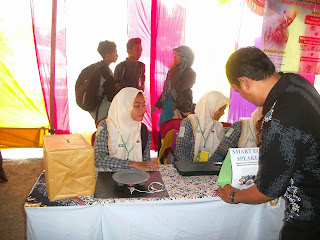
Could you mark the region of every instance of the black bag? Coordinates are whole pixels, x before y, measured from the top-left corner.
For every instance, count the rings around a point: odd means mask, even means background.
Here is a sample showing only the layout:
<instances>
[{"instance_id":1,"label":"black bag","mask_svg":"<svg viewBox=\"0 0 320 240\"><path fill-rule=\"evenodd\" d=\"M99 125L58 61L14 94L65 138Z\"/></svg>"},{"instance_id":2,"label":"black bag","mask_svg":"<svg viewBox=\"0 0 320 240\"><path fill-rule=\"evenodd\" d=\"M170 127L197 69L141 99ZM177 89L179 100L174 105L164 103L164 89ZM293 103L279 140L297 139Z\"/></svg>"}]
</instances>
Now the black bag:
<instances>
[{"instance_id":1,"label":"black bag","mask_svg":"<svg viewBox=\"0 0 320 240\"><path fill-rule=\"evenodd\" d=\"M90 112L94 110L99 107L105 95L107 95L108 101L111 102L114 96L114 80L109 71L104 65L106 63L99 62L89 66L82 70L76 82L75 87L75 92L77 105L84 110ZM101 75L105 80L102 86L104 90L101 96L98 95L100 84Z\"/></svg>"}]
</instances>

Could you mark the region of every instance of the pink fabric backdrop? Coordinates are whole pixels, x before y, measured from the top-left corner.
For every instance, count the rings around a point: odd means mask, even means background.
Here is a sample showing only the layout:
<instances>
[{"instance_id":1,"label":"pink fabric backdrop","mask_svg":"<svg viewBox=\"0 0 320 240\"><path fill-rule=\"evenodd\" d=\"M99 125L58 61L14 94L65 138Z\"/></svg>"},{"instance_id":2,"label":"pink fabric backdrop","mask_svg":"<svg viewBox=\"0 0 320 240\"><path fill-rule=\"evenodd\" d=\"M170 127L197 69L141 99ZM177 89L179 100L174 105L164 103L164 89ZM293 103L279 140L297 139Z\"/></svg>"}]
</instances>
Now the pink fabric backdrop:
<instances>
[{"instance_id":1,"label":"pink fabric backdrop","mask_svg":"<svg viewBox=\"0 0 320 240\"><path fill-rule=\"evenodd\" d=\"M51 121L50 114L50 67L51 45L51 25L52 1L36 0L31 0L32 19L36 54L37 58L39 72L47 113L50 122ZM60 22L65 18L61 15L66 13L62 10L64 7L64 1L58 1L57 21L57 25L59 24L60 28L57 28L56 39L56 53L55 76L55 84L54 105L55 109L54 124L55 133L58 134L70 133L69 126L69 113L68 96L66 66L66 53L65 34L65 24ZM49 15L43 13L45 12L50 13Z\"/></svg>"},{"instance_id":2,"label":"pink fabric backdrop","mask_svg":"<svg viewBox=\"0 0 320 240\"><path fill-rule=\"evenodd\" d=\"M156 114L151 115L150 110L158 98L162 91L163 85L170 65L173 61L173 48L177 47L184 44L184 34L186 15L186 10L183 6L179 4L180 0L171 0L169 5L164 4L168 1L162 0L130 0L128 3L128 38L139 37L142 39L143 52L141 59L146 65L146 87L145 91L148 101L146 114L143 121L152 132L152 149L157 150L158 136L159 127L158 122L160 111L158 110ZM39 72L48 116L50 115L50 47L51 25L51 12L52 2L41 0L31 0L31 6L35 45L38 63ZM54 126L57 133L69 133L69 110L67 88L66 65L65 23L61 22L64 18L64 1L58 1L57 24L59 27L57 31L56 56L56 63L55 94L54 99L55 113ZM232 100L229 111L229 117L228 122L232 122L236 121L241 117L249 117L256 106L243 99L240 95L231 89L230 96ZM314 75L301 74L314 85ZM257 36L255 43L256 47L260 47L260 33L256 32ZM247 33L242 31L238 40ZM42 14L46 12L50 14Z\"/></svg>"},{"instance_id":3,"label":"pink fabric backdrop","mask_svg":"<svg viewBox=\"0 0 320 240\"><path fill-rule=\"evenodd\" d=\"M128 38L139 37L142 39L143 54L142 57L146 57L151 60L149 64L145 63L150 76L146 75L146 81L150 81L146 86L145 92L149 102L144 120L144 122L152 132L152 149L157 151L158 135L158 122L160 111L153 115L151 115L150 110L158 98L162 91L164 82L170 65L173 61L173 49L184 44L185 12L185 8L178 4L178 1L170 1L170 8L169 10L162 0L152 0L151 2L146 0L133 0L128 2L129 16L128 23Z\"/></svg>"},{"instance_id":4,"label":"pink fabric backdrop","mask_svg":"<svg viewBox=\"0 0 320 240\"><path fill-rule=\"evenodd\" d=\"M137 0L128 1L128 39L137 37L141 38L142 46L142 55L139 61L143 61L146 66L146 73L145 92L147 99L147 103L150 103L150 56L151 34L151 1ZM150 104L146 104L146 113L143 121L150 131L152 128L152 123L150 111Z\"/></svg>"}]
</instances>

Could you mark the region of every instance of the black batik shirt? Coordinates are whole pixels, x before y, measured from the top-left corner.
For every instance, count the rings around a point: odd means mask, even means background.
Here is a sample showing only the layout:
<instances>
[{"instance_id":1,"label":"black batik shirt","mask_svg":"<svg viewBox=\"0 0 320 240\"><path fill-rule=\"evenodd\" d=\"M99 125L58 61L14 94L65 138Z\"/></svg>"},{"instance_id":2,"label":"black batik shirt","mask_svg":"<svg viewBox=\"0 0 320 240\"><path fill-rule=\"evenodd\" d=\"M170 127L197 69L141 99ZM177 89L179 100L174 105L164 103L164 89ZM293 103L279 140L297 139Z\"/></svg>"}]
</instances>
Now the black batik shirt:
<instances>
[{"instance_id":1,"label":"black batik shirt","mask_svg":"<svg viewBox=\"0 0 320 240\"><path fill-rule=\"evenodd\" d=\"M282 196L286 199L287 204L286 215L286 222L287 226L296 226L302 224L310 229L319 228L320 210L320 165L319 161L320 157L320 96L313 86L306 80L300 76L292 73L285 74L281 73L281 78L270 92L263 107L263 112L264 118L262 128L262 143L260 165L257 181L258 190L269 197L276 198Z\"/></svg>"}]
</instances>

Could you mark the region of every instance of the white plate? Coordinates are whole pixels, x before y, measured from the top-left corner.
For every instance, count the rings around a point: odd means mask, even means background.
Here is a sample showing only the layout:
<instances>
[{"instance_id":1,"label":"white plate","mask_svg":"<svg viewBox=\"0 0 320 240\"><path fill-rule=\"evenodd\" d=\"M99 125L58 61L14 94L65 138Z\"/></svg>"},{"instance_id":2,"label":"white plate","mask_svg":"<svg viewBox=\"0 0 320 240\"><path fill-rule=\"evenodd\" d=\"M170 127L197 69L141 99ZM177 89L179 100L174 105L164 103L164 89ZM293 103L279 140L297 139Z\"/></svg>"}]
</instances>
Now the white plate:
<instances>
[{"instance_id":1,"label":"white plate","mask_svg":"<svg viewBox=\"0 0 320 240\"><path fill-rule=\"evenodd\" d=\"M120 184L138 184L146 182L150 177L149 173L148 173L145 171L134 169L123 169L125 170L120 170L114 173L112 176L113 179Z\"/></svg>"}]
</instances>

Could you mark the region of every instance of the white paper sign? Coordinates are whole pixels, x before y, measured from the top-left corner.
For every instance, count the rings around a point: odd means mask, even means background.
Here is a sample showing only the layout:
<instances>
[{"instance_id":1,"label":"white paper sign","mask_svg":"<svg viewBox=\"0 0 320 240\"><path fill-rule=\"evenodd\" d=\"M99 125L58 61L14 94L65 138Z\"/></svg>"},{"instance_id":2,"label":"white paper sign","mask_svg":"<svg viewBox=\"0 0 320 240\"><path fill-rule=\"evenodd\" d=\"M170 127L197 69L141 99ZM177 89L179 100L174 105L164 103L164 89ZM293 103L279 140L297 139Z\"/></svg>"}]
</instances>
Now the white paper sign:
<instances>
[{"instance_id":1,"label":"white paper sign","mask_svg":"<svg viewBox=\"0 0 320 240\"><path fill-rule=\"evenodd\" d=\"M259 166L258 167L259 155L259 148L229 148L230 152L232 168L232 186L239 189L245 189L251 186L256 183L256 178Z\"/></svg>"}]
</instances>

